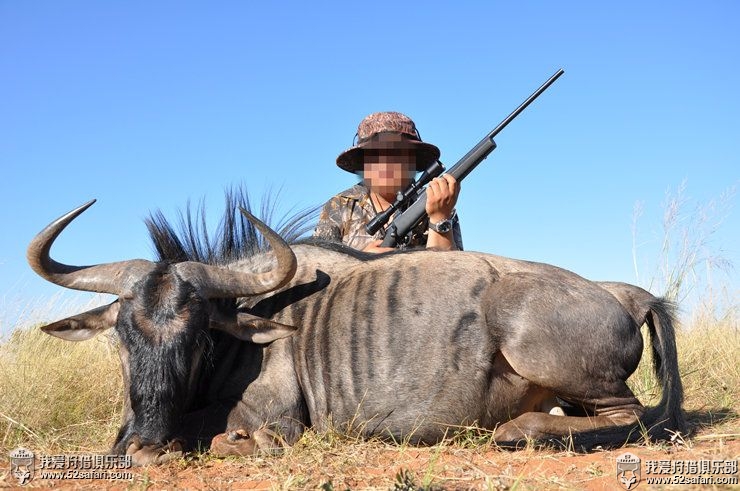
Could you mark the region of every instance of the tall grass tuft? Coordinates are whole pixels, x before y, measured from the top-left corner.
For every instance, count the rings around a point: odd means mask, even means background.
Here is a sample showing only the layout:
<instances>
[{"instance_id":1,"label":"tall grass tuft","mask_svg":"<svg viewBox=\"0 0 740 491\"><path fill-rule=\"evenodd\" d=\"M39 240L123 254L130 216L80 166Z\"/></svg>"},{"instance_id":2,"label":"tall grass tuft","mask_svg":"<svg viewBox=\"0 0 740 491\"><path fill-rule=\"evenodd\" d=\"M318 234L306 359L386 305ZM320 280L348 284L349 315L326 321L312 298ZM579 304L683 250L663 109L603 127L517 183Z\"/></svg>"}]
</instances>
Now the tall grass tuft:
<instances>
[{"instance_id":1,"label":"tall grass tuft","mask_svg":"<svg viewBox=\"0 0 740 491\"><path fill-rule=\"evenodd\" d=\"M740 305L734 285L729 280L735 267L726 257L721 245L716 243L716 236L734 203L736 187L730 187L715 199L693 204L686 194L687 184L684 180L674 192L668 191L663 206L662 229L659 240L659 249L649 256L655 256L655 269L644 287L677 303L681 310L681 329L677 329L677 344L680 370L685 392L685 409L691 414L705 415L693 423L698 431L702 425L723 422L736 426L740 401L740 363ZM652 372L650 348L646 345L640 365L628 383L643 404L656 404L660 397L659 386ZM642 212L642 206L638 202L633 215L633 257L636 276L640 282L638 263L638 245L637 236L637 222Z\"/></svg>"},{"instance_id":2,"label":"tall grass tuft","mask_svg":"<svg viewBox=\"0 0 740 491\"><path fill-rule=\"evenodd\" d=\"M9 451L18 446L25 446L48 453L78 451L104 451L112 442L119 424L122 405L122 383L115 339L105 334L87 341L75 343L55 338L44 333L38 328L16 329L0 346L0 449Z\"/></svg>"},{"instance_id":3,"label":"tall grass tuft","mask_svg":"<svg viewBox=\"0 0 740 491\"><path fill-rule=\"evenodd\" d=\"M736 194L736 186L729 187L716 198L705 201L694 202L687 195L687 184L684 180L675 191L667 191L663 206L662 231L655 241L638 242L638 221L643 211L642 203L636 203L633 213L632 235L633 239L632 252L636 281L655 294L663 296L681 306L684 313L690 313L693 317L691 325L704 323L702 317L737 320L738 303L736 285L723 281L731 278L735 266L727 258L725 252L716 240L722 225L733 207ZM641 277L638 257L640 248L651 244L659 245L657 249L647 254L653 261L653 266L646 267L653 272L645 278Z\"/></svg>"}]
</instances>

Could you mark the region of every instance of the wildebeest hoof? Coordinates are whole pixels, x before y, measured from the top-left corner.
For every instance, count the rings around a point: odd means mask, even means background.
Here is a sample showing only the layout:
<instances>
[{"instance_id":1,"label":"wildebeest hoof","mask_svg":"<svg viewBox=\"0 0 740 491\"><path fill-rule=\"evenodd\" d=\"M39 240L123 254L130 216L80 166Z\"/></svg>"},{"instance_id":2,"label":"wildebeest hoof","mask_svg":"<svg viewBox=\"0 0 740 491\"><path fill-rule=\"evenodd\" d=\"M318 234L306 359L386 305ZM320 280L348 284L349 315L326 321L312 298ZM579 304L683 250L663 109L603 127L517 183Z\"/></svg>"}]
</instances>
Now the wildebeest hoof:
<instances>
[{"instance_id":1,"label":"wildebeest hoof","mask_svg":"<svg viewBox=\"0 0 740 491\"><path fill-rule=\"evenodd\" d=\"M248 432L242 429L231 431L230 431L227 436L227 440L232 443L233 443L239 440L247 439L250 437L249 436Z\"/></svg>"},{"instance_id":2,"label":"wildebeest hoof","mask_svg":"<svg viewBox=\"0 0 740 491\"><path fill-rule=\"evenodd\" d=\"M155 464L162 464L183 457L183 450L181 442L174 440L164 445L143 445L139 437L134 435L125 453L132 456L132 464L136 466L143 466Z\"/></svg>"},{"instance_id":3,"label":"wildebeest hoof","mask_svg":"<svg viewBox=\"0 0 740 491\"><path fill-rule=\"evenodd\" d=\"M156 457L154 464L162 464L182 458L184 454L182 450L172 451L168 451L161 453Z\"/></svg>"},{"instance_id":4,"label":"wildebeest hoof","mask_svg":"<svg viewBox=\"0 0 740 491\"><path fill-rule=\"evenodd\" d=\"M259 450L254 439L250 438L248 433L244 430L233 430L226 433L222 433L215 436L212 440L210 449L213 454L217 456L247 456L256 454Z\"/></svg>"},{"instance_id":5,"label":"wildebeest hoof","mask_svg":"<svg viewBox=\"0 0 740 491\"><path fill-rule=\"evenodd\" d=\"M498 442L517 443L517 448L519 442L526 442L530 435L521 427L513 421L509 421L497 427L494 432L494 440Z\"/></svg>"}]
</instances>

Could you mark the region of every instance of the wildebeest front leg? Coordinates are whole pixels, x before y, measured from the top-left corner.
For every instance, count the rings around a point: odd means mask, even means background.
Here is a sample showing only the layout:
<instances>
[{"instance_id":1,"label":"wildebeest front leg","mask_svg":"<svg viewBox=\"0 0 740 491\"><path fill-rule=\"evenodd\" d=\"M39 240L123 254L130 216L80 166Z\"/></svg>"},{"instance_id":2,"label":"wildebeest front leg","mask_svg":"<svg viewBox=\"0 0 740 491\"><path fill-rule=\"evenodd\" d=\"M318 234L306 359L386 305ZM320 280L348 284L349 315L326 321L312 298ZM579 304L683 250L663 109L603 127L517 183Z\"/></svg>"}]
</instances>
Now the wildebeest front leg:
<instances>
[{"instance_id":1,"label":"wildebeest front leg","mask_svg":"<svg viewBox=\"0 0 740 491\"><path fill-rule=\"evenodd\" d=\"M289 339L281 339L271 344L264 352L264 360L259 377L246 388L241 399L230 412L227 419L226 432L216 435L211 442L211 452L219 456L234 455L254 455L260 453L274 454L296 441L308 423L307 410L292 362L292 347Z\"/></svg>"}]
</instances>

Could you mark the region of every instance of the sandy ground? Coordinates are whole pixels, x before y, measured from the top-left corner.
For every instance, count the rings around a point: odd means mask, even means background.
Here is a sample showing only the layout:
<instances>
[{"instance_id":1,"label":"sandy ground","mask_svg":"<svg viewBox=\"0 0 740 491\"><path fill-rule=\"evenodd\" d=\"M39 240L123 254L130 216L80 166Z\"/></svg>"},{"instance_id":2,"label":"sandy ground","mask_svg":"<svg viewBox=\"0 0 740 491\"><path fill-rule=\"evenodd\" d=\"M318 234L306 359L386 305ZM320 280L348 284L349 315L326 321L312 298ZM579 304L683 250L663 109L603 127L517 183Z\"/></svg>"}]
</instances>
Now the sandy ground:
<instances>
[{"instance_id":1,"label":"sandy ground","mask_svg":"<svg viewBox=\"0 0 740 491\"><path fill-rule=\"evenodd\" d=\"M423 448L413 447L395 447L379 444L354 445L341 452L342 447L326 449L314 448L302 450L299 457L291 456L232 459L217 459L204 456L188 459L179 459L164 465L132 469L134 478L130 481L82 480L43 480L36 478L21 488L28 489L317 489L528 489L577 489L614 490L623 489L616 478L616 459L627 451L642 459L642 477L637 489L740 489L740 486L713 486L705 484L684 484L652 486L646 482L647 461L665 461L738 460L740 456L740 439L738 435L704 434L688 445L632 446L623 449L581 454L528 449L516 452L502 451L489 446L470 449L448 446ZM7 463L0 475L0 488L20 488L10 472Z\"/></svg>"}]
</instances>

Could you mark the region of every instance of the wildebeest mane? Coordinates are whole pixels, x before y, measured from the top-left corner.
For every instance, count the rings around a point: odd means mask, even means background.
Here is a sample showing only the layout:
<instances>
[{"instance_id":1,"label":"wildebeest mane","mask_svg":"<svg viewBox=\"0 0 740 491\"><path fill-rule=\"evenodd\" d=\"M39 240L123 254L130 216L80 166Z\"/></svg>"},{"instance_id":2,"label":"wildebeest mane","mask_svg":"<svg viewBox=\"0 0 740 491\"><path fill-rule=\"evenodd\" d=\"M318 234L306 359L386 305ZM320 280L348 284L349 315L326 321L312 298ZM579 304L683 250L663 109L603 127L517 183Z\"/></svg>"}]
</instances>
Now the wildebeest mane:
<instances>
[{"instance_id":1,"label":"wildebeest mane","mask_svg":"<svg viewBox=\"0 0 740 491\"><path fill-rule=\"evenodd\" d=\"M223 265L247 258L268 248L267 243L251 222L239 211L242 208L252 213L278 233L289 243L293 243L314 228L318 207L314 207L287 214L276 222L274 218L280 195L268 192L262 200L259 213L253 212L249 196L244 185L225 189L225 209L213 236L208 233L206 209L202 201L194 211L189 201L184 210L179 210L177 223L173 225L159 209L144 220L154 247L157 260L167 262L197 261L201 263Z\"/></svg>"}]
</instances>

